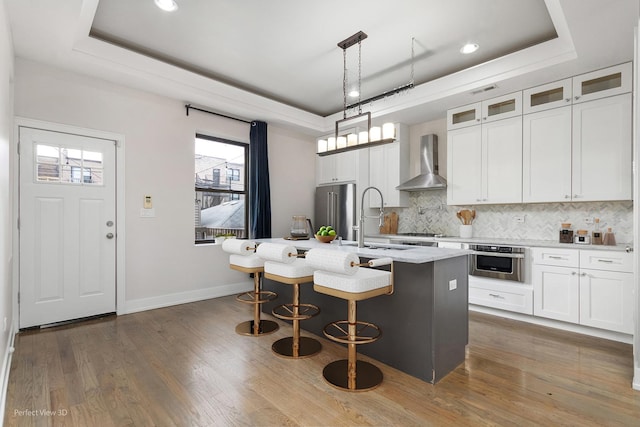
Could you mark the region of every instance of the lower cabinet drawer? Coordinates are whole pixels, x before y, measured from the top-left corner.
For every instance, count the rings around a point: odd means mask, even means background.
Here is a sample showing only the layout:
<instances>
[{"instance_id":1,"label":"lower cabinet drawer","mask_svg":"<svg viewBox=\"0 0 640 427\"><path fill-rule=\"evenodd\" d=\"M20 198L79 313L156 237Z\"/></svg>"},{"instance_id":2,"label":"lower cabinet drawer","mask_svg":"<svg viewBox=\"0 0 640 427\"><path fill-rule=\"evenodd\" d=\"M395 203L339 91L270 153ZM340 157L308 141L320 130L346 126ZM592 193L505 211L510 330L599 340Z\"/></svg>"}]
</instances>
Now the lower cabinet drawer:
<instances>
[{"instance_id":1,"label":"lower cabinet drawer","mask_svg":"<svg viewBox=\"0 0 640 427\"><path fill-rule=\"evenodd\" d=\"M504 285L497 283L487 283L469 280L469 303L479 305L510 311L532 315L533 313L533 293L531 288L524 285Z\"/></svg>"}]
</instances>

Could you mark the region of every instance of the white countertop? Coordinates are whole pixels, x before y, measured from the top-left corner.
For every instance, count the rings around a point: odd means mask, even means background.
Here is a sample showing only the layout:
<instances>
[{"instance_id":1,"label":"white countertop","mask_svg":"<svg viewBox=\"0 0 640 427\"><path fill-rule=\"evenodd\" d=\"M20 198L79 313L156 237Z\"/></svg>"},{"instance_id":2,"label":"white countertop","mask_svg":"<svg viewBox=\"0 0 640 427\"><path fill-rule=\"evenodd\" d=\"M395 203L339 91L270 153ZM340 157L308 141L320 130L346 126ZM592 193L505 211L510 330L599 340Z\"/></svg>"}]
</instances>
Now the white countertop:
<instances>
[{"instance_id":1,"label":"white countertop","mask_svg":"<svg viewBox=\"0 0 640 427\"><path fill-rule=\"evenodd\" d=\"M570 249L591 250L627 251L633 248L633 244L621 244L614 246L575 244L559 243L558 241L548 240L507 239L503 238L486 238L482 237L472 238L448 237L428 237L380 234L376 235L365 236L365 238L389 239L391 241L395 241L436 242L440 241L445 242L454 242L474 244L482 244L501 245L519 247L557 247Z\"/></svg>"},{"instance_id":2,"label":"white countertop","mask_svg":"<svg viewBox=\"0 0 640 427\"><path fill-rule=\"evenodd\" d=\"M388 257L398 262L415 263L426 263L461 256L466 256L469 252L465 250L431 247L396 245L390 244L383 248L380 243L367 243L365 238L365 244L370 244L373 248L370 247L358 248L356 241L342 241L342 247L336 239L330 243L323 243L318 241L313 237L308 240L289 240L281 238L256 239L257 242L263 243L265 242L283 244L289 244L296 247L297 249L306 250L314 248L323 248L349 252L353 252L360 256L367 258L377 258Z\"/></svg>"}]
</instances>

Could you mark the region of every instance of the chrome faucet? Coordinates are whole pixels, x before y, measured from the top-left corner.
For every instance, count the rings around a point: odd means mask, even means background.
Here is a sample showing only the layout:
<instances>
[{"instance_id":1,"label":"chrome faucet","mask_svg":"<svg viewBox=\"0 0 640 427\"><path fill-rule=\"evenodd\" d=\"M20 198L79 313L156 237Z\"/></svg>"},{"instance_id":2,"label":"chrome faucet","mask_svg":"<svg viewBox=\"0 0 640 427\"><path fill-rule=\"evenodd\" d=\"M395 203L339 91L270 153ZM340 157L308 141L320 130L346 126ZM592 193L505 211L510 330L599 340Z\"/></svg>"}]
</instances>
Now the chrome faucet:
<instances>
[{"instance_id":1,"label":"chrome faucet","mask_svg":"<svg viewBox=\"0 0 640 427\"><path fill-rule=\"evenodd\" d=\"M362 194L361 204L360 211L360 220L358 230L358 248L364 247L364 226L365 220L364 207L364 203L365 195L368 191L372 189L377 191L380 195L380 213L378 217L379 219L379 226L383 226L384 209L384 205L383 196L380 190L377 187L371 186L365 189ZM375 218L375 216L367 216L370 218Z\"/></svg>"}]
</instances>

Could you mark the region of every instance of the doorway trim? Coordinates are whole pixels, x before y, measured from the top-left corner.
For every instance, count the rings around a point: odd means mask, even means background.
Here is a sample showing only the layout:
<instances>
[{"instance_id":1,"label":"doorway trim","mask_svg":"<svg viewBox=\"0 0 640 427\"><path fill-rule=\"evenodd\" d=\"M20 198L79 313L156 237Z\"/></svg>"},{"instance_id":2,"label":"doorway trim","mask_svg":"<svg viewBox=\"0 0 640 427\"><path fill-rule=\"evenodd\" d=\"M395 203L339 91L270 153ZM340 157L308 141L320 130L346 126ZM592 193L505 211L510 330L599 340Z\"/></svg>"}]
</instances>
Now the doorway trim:
<instances>
[{"instance_id":1,"label":"doorway trim","mask_svg":"<svg viewBox=\"0 0 640 427\"><path fill-rule=\"evenodd\" d=\"M116 221L117 227L116 254L116 313L120 315L126 313L125 306L125 232L126 228L125 217L125 135L92 129L16 116L14 122L14 127L12 147L13 171L13 245L12 249L13 255L12 267L13 271L13 280L12 299L13 303L12 320L15 329L13 333L19 331L19 314L18 293L20 286L19 266L20 262L19 231L18 226L20 189L18 148L20 132L20 127L28 127L50 131L74 134L103 139L116 141Z\"/></svg>"}]
</instances>

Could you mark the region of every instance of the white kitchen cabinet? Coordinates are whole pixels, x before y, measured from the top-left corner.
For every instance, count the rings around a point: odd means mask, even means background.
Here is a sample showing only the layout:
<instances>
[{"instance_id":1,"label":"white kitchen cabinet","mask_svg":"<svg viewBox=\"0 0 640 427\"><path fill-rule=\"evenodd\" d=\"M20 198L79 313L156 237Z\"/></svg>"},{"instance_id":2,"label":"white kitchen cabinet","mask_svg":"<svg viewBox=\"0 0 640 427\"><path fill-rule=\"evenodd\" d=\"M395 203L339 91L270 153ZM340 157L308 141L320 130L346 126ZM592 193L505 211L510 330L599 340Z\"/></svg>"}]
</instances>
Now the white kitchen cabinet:
<instances>
[{"instance_id":1,"label":"white kitchen cabinet","mask_svg":"<svg viewBox=\"0 0 640 427\"><path fill-rule=\"evenodd\" d=\"M522 196L523 202L562 202L571 200L572 190L572 127L571 123L572 111L571 104L558 108L543 110L523 116L523 192Z\"/></svg>"},{"instance_id":2,"label":"white kitchen cabinet","mask_svg":"<svg viewBox=\"0 0 640 427\"><path fill-rule=\"evenodd\" d=\"M580 254L579 250L559 248L554 247L552 248L537 247L531 249L531 253L533 264L547 265L565 267L578 268L580 265Z\"/></svg>"},{"instance_id":3,"label":"white kitchen cabinet","mask_svg":"<svg viewBox=\"0 0 640 427\"><path fill-rule=\"evenodd\" d=\"M522 115L522 92L517 92L485 100L480 102L451 109L447 111L447 130L453 130L476 125L481 123L494 121Z\"/></svg>"},{"instance_id":4,"label":"white kitchen cabinet","mask_svg":"<svg viewBox=\"0 0 640 427\"><path fill-rule=\"evenodd\" d=\"M580 276L580 324L623 333L633 334L634 330L633 314L634 306L633 290L634 286L633 274L620 272L585 269L581 269Z\"/></svg>"},{"instance_id":5,"label":"white kitchen cabinet","mask_svg":"<svg viewBox=\"0 0 640 427\"><path fill-rule=\"evenodd\" d=\"M392 143L369 147L369 185L378 188L382 193L384 201L384 207L409 207L409 192L396 190L396 187L409 179L409 154L408 125L396 124L396 141ZM375 191L368 191L369 207L377 209L380 205L380 195Z\"/></svg>"},{"instance_id":6,"label":"white kitchen cabinet","mask_svg":"<svg viewBox=\"0 0 640 427\"><path fill-rule=\"evenodd\" d=\"M632 198L632 104L631 93L598 99L573 105L572 186L572 200L580 201L628 200Z\"/></svg>"},{"instance_id":7,"label":"white kitchen cabinet","mask_svg":"<svg viewBox=\"0 0 640 427\"><path fill-rule=\"evenodd\" d=\"M570 105L572 101L572 78L562 80L527 89L523 91L523 113L528 114L560 107Z\"/></svg>"},{"instance_id":8,"label":"white kitchen cabinet","mask_svg":"<svg viewBox=\"0 0 640 427\"><path fill-rule=\"evenodd\" d=\"M632 87L632 62L622 64L573 77L573 103L575 104L602 98L631 92Z\"/></svg>"},{"instance_id":9,"label":"white kitchen cabinet","mask_svg":"<svg viewBox=\"0 0 640 427\"><path fill-rule=\"evenodd\" d=\"M534 315L537 316L574 323L579 323L579 280L578 269L545 265L533 265L532 271L532 275L534 298Z\"/></svg>"},{"instance_id":10,"label":"white kitchen cabinet","mask_svg":"<svg viewBox=\"0 0 640 427\"><path fill-rule=\"evenodd\" d=\"M451 109L447 111L447 130L452 130L480 124L481 120L481 113L482 107L480 102Z\"/></svg>"},{"instance_id":11,"label":"white kitchen cabinet","mask_svg":"<svg viewBox=\"0 0 640 427\"><path fill-rule=\"evenodd\" d=\"M631 253L606 251L594 251L580 250L580 324L629 334L633 334L634 291L633 268L633 257Z\"/></svg>"},{"instance_id":12,"label":"white kitchen cabinet","mask_svg":"<svg viewBox=\"0 0 640 427\"><path fill-rule=\"evenodd\" d=\"M481 115L482 123L495 121L513 117L517 117L522 115L522 92L517 92L487 100L481 102Z\"/></svg>"},{"instance_id":13,"label":"white kitchen cabinet","mask_svg":"<svg viewBox=\"0 0 640 427\"><path fill-rule=\"evenodd\" d=\"M615 66L454 109L448 111L448 180L447 201L449 205L584 201L632 200L632 135L631 62ZM508 143L517 140L519 128L521 145Z\"/></svg>"},{"instance_id":14,"label":"white kitchen cabinet","mask_svg":"<svg viewBox=\"0 0 640 427\"><path fill-rule=\"evenodd\" d=\"M483 123L478 125L448 132L447 150L448 148L447 164L448 168L447 203L451 205L478 204L520 203L522 199L522 115L511 118Z\"/></svg>"},{"instance_id":15,"label":"white kitchen cabinet","mask_svg":"<svg viewBox=\"0 0 640 427\"><path fill-rule=\"evenodd\" d=\"M477 305L526 314L533 315L533 292L530 286L522 284L508 284L507 281L498 281L491 279L486 279L469 276L469 303Z\"/></svg>"},{"instance_id":16,"label":"white kitchen cabinet","mask_svg":"<svg viewBox=\"0 0 640 427\"><path fill-rule=\"evenodd\" d=\"M534 315L628 334L633 334L633 259L632 254L622 252L589 250L576 250L553 248L532 248L532 275L534 298Z\"/></svg>"},{"instance_id":17,"label":"white kitchen cabinet","mask_svg":"<svg viewBox=\"0 0 640 427\"><path fill-rule=\"evenodd\" d=\"M632 122L631 93L626 93L535 112L523 115L523 202L601 201L610 200L630 200L632 196L632 175L631 142ZM566 92L567 80L554 84ZM532 97L525 91L525 106ZM537 88L530 93L539 93Z\"/></svg>"},{"instance_id":18,"label":"white kitchen cabinet","mask_svg":"<svg viewBox=\"0 0 640 427\"><path fill-rule=\"evenodd\" d=\"M338 183L356 181L358 174L358 150L353 150L340 153L317 157L317 185Z\"/></svg>"},{"instance_id":19,"label":"white kitchen cabinet","mask_svg":"<svg viewBox=\"0 0 640 427\"><path fill-rule=\"evenodd\" d=\"M480 125L449 131L447 141L447 204L452 205L458 205L477 202L482 196L482 131Z\"/></svg>"},{"instance_id":20,"label":"white kitchen cabinet","mask_svg":"<svg viewBox=\"0 0 640 427\"><path fill-rule=\"evenodd\" d=\"M483 183L485 187L483 192L482 203L522 203L522 116L517 116L512 118L482 124L483 154L482 162L484 166L483 173Z\"/></svg>"}]
</instances>

